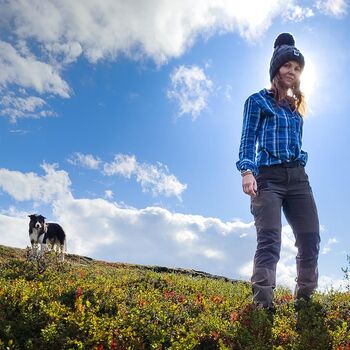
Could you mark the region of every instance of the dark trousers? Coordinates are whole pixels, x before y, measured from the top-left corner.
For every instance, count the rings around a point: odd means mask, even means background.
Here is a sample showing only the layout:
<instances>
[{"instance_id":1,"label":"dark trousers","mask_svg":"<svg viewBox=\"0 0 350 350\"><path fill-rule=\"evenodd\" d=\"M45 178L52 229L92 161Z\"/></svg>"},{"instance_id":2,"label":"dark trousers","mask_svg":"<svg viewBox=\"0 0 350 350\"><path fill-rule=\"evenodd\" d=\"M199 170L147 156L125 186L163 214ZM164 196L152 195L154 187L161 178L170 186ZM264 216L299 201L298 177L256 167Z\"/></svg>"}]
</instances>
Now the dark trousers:
<instances>
[{"instance_id":1,"label":"dark trousers","mask_svg":"<svg viewBox=\"0 0 350 350\"><path fill-rule=\"evenodd\" d=\"M304 167L296 162L273 166L264 166L259 168L259 173L256 177L258 189L257 196L251 198L251 211L254 217L257 234L257 247L254 260L253 274L251 278L254 301L271 307L273 298L273 291L276 286L276 267L280 257L281 241L281 207L287 220L293 231L296 240L294 245L299 249L296 257L297 279L294 294L295 298L308 297L317 288L318 276L318 259L320 239L318 214L311 187Z\"/></svg>"}]
</instances>

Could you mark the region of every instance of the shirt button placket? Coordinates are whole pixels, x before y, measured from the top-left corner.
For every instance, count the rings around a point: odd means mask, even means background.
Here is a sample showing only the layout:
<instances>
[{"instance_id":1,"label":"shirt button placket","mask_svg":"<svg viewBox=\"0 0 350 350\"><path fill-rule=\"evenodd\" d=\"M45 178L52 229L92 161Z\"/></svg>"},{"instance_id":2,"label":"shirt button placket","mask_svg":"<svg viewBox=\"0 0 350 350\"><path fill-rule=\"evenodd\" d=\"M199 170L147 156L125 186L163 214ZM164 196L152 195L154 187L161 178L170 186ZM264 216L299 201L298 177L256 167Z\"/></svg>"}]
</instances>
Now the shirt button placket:
<instances>
[{"instance_id":1,"label":"shirt button placket","mask_svg":"<svg viewBox=\"0 0 350 350\"><path fill-rule=\"evenodd\" d=\"M291 149L294 154L295 151L295 147L296 141L295 136L296 132L295 128L296 130L296 125L294 113L292 113L291 123L292 125L292 132L291 139L292 143L291 145Z\"/></svg>"}]
</instances>

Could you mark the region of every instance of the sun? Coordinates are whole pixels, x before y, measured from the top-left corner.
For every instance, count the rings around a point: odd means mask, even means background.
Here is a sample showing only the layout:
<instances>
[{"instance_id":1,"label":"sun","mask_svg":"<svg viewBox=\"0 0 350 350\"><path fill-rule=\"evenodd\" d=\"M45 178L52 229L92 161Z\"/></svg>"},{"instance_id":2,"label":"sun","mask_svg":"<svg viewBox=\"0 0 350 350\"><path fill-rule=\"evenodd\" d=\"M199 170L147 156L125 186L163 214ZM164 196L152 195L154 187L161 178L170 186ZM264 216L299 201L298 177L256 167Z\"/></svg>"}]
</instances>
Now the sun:
<instances>
[{"instance_id":1,"label":"sun","mask_svg":"<svg viewBox=\"0 0 350 350\"><path fill-rule=\"evenodd\" d=\"M307 56L308 58L304 69L302 74L300 78L300 88L301 90L304 94L307 101L310 101L315 90L316 86L316 79L315 66L309 56Z\"/></svg>"}]
</instances>

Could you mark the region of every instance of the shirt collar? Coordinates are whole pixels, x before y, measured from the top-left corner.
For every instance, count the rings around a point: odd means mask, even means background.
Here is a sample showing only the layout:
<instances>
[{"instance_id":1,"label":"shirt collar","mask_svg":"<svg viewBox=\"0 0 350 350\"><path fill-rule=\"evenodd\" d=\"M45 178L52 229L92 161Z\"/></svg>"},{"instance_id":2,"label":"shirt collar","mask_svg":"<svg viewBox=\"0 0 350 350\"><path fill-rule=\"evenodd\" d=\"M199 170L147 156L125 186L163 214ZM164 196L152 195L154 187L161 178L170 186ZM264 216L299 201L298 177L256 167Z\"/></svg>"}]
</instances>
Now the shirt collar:
<instances>
[{"instance_id":1,"label":"shirt collar","mask_svg":"<svg viewBox=\"0 0 350 350\"><path fill-rule=\"evenodd\" d=\"M269 96L272 97L274 96L274 92L265 88L261 91L264 93L264 94Z\"/></svg>"},{"instance_id":2,"label":"shirt collar","mask_svg":"<svg viewBox=\"0 0 350 350\"><path fill-rule=\"evenodd\" d=\"M265 88L262 91L261 89L262 94L266 95L264 96L269 96L270 98L274 98L274 92ZM297 111L296 109L292 110L292 109L288 103L287 101L282 101L282 105L284 105L284 106L289 108L292 113L296 112Z\"/></svg>"}]
</instances>

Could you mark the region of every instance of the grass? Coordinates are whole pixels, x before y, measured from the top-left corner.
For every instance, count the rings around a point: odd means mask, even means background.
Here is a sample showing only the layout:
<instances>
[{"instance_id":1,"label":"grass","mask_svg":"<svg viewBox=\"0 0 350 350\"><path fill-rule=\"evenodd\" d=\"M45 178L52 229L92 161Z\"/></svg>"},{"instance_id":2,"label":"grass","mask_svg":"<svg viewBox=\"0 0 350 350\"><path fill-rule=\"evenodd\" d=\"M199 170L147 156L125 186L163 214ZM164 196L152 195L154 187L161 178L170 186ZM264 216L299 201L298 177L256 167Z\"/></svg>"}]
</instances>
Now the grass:
<instances>
[{"instance_id":1,"label":"grass","mask_svg":"<svg viewBox=\"0 0 350 350\"><path fill-rule=\"evenodd\" d=\"M151 349L255 349L314 349L350 350L350 293L333 291L315 294L311 303L307 303L296 313L291 293L288 289L278 288L275 293L276 312L273 317L264 311L252 309L250 284L243 281L233 281L197 271L172 269L116 263L108 263L70 254L64 264L57 262L53 254L48 254L42 262L26 261L26 250L0 246L0 349L98 349L134 350Z\"/></svg>"}]
</instances>

